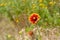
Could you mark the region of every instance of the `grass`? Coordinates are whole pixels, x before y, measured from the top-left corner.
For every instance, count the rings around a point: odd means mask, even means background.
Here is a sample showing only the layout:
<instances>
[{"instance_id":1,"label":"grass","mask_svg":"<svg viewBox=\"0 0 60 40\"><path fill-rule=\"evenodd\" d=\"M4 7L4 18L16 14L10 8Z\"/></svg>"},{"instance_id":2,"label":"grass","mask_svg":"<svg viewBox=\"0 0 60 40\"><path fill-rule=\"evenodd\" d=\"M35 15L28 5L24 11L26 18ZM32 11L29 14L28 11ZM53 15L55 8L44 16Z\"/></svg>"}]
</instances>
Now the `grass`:
<instances>
[{"instance_id":1,"label":"grass","mask_svg":"<svg viewBox=\"0 0 60 40\"><path fill-rule=\"evenodd\" d=\"M28 31L27 32L31 30L33 30L35 25L31 24L31 22L30 24L28 18L32 13L36 13L39 14L39 15L41 18L37 23L38 26L43 28L47 28L45 29L49 28L48 29L57 27L58 26L60 26L60 1L58 0L0 0L0 13L1 17L2 15L7 17L7 19L10 19L11 23L12 21L14 25L17 26L18 30L18 32L23 28L27 29L24 31ZM2 19L0 16L0 21ZM22 24L23 24L23 25L22 26ZM14 38L14 40L15 40L15 39ZM59 27L59 28L60 28L60 27Z\"/></svg>"}]
</instances>

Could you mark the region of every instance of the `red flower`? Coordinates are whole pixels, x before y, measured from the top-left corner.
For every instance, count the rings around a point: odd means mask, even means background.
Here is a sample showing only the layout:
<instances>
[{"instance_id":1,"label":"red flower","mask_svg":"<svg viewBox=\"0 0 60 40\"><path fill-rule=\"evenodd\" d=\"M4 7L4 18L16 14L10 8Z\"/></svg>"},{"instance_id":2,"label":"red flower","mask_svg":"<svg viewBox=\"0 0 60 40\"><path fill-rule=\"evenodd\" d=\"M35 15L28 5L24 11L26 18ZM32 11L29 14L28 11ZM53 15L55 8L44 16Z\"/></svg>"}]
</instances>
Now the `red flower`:
<instances>
[{"instance_id":1,"label":"red flower","mask_svg":"<svg viewBox=\"0 0 60 40\"><path fill-rule=\"evenodd\" d=\"M34 35L33 34L33 31L29 31L28 34L30 36Z\"/></svg>"},{"instance_id":2,"label":"red flower","mask_svg":"<svg viewBox=\"0 0 60 40\"><path fill-rule=\"evenodd\" d=\"M40 18L39 14L35 13L32 13L29 18L29 21L33 24L37 23L37 22Z\"/></svg>"}]
</instances>

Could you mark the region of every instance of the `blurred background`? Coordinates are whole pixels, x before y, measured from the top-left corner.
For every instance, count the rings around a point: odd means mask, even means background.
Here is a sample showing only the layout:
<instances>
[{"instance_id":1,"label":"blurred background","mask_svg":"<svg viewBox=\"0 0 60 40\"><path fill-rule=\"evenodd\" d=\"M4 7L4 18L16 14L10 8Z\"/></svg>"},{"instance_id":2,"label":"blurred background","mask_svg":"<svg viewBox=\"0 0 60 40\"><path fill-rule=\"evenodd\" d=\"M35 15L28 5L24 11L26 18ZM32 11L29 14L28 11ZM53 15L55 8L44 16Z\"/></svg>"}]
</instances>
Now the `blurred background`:
<instances>
[{"instance_id":1,"label":"blurred background","mask_svg":"<svg viewBox=\"0 0 60 40\"><path fill-rule=\"evenodd\" d=\"M60 40L60 0L0 0L0 40ZM30 23L29 20L28 21L30 15L32 14L35 13L39 14L40 18L41 17L39 21L38 21L36 25ZM40 29L37 29L37 25L39 28Z\"/></svg>"}]
</instances>

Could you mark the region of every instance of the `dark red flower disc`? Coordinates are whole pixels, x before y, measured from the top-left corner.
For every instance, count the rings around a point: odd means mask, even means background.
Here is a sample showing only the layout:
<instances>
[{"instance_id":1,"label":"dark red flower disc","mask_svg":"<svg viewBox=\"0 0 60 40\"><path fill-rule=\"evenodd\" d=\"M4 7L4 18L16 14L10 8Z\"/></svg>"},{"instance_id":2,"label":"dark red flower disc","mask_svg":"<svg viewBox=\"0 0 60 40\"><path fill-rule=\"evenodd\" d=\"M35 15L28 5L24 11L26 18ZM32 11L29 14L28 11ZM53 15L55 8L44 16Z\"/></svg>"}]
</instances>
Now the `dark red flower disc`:
<instances>
[{"instance_id":1,"label":"dark red flower disc","mask_svg":"<svg viewBox=\"0 0 60 40\"><path fill-rule=\"evenodd\" d=\"M37 23L37 22L40 18L39 14L35 13L32 13L29 17L29 21L33 24Z\"/></svg>"}]
</instances>

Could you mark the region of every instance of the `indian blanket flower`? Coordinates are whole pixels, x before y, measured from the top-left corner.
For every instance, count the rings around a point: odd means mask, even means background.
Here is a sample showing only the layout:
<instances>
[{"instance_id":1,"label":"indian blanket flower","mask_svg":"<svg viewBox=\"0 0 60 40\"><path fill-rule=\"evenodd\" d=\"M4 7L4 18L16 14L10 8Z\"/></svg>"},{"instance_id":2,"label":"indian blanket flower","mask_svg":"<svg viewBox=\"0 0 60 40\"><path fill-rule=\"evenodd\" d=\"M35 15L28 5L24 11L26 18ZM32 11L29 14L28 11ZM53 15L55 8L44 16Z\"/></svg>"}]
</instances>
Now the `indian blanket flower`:
<instances>
[{"instance_id":1,"label":"indian blanket flower","mask_svg":"<svg viewBox=\"0 0 60 40\"><path fill-rule=\"evenodd\" d=\"M35 13L32 13L29 17L29 19L30 23L34 24L37 23L40 18L39 14Z\"/></svg>"},{"instance_id":2,"label":"indian blanket flower","mask_svg":"<svg viewBox=\"0 0 60 40\"><path fill-rule=\"evenodd\" d=\"M33 31L29 31L28 34L30 36L34 35L33 34Z\"/></svg>"}]
</instances>

